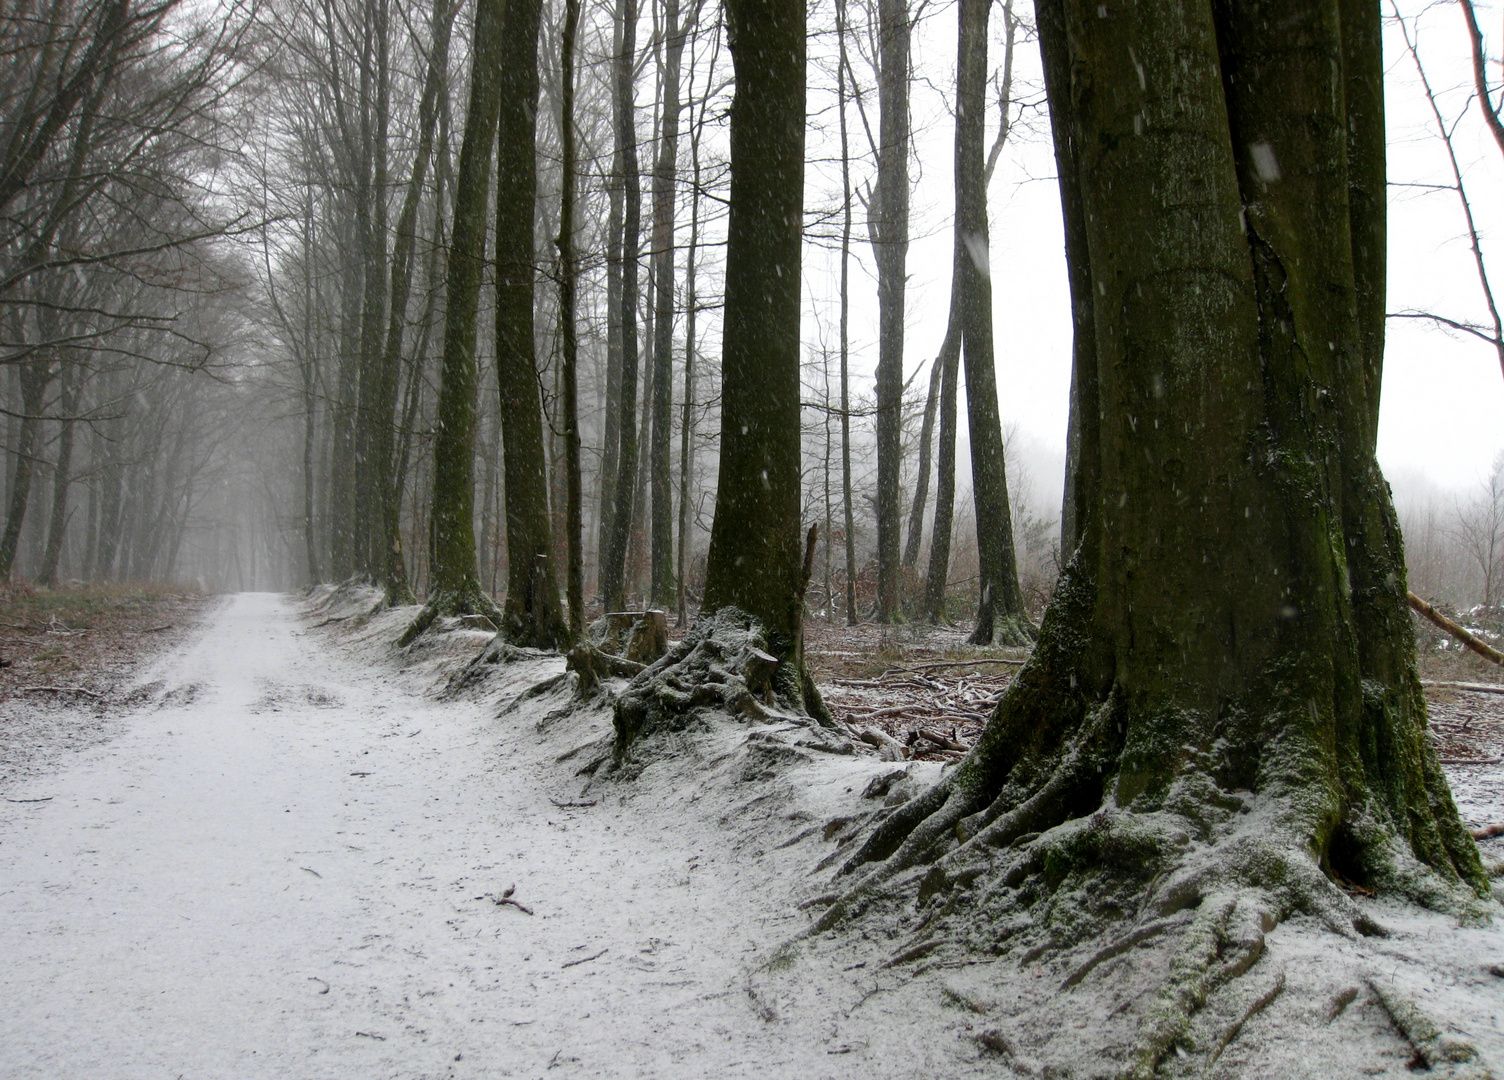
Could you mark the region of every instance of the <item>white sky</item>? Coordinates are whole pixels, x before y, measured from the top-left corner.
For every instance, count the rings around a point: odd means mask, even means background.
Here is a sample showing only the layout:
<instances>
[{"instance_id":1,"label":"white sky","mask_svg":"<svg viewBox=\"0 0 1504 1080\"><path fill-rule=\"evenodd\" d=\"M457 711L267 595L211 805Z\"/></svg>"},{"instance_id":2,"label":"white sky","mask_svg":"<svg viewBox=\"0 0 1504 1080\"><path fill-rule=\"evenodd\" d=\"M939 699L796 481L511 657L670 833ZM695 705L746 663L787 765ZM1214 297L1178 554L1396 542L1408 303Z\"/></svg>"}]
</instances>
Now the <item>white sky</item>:
<instances>
[{"instance_id":1,"label":"white sky","mask_svg":"<svg viewBox=\"0 0 1504 1080\"><path fill-rule=\"evenodd\" d=\"M992 258L1000 415L1045 457L1063 455L1069 378L1070 319L1054 162L1044 118L1039 115L1005 150L990 188ZM1488 344L1469 337L1445 334L1411 320L1390 320L1379 442L1379 460L1398 489L1472 486L1504 445L1504 377ZM930 7L914 38L914 68L932 80L914 87L915 178L904 376L931 360L943 335L949 294L952 125L946 102L953 92L954 5ZM1481 324L1488 319L1455 193L1391 186L1389 311L1422 309ZM1399 32L1391 26L1386 36L1390 183L1450 183L1450 168ZM1504 294L1504 161L1473 106L1461 122L1455 139L1484 246ZM1463 17L1454 4L1431 8L1421 19L1421 52L1447 117L1453 120L1470 100L1472 81ZM853 243L851 338L853 373L869 381L876 359L876 282L857 207ZM810 310L827 328L823 339L834 342L837 254L812 248L806 251L806 293ZM829 131L810 134L810 159L836 158L833 90L825 101L815 87L822 77L812 68L811 114L825 108ZM811 167L807 200L812 211L822 198L839 201L839 172L833 165ZM1038 53L1030 43L1019 47L1019 74L1038 97ZM854 108L851 114L853 157L866 149L866 138ZM993 62L1001 56L1001 4L993 12ZM1499 27L1499 6L1477 5L1484 28ZM811 64L833 49L833 41L811 41ZM853 55L857 75L870 85L870 67ZM871 124L877 123L875 92L866 103ZM819 328L806 324L805 341L820 340ZM865 162L855 170L854 183L871 175ZM1496 33L1489 38L1490 53L1497 57L1500 44ZM1047 504L1056 493L1040 491Z\"/></svg>"}]
</instances>

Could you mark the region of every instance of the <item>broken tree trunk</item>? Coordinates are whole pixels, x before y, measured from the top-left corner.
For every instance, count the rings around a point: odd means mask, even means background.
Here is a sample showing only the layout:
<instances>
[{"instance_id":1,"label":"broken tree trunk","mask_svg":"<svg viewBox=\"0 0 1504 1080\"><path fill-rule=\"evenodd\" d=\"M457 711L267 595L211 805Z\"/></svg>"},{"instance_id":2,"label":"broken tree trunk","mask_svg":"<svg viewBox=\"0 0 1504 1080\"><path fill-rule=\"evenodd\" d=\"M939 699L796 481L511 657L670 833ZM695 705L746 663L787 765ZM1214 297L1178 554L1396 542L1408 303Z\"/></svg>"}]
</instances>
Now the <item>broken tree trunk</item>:
<instances>
[{"instance_id":1,"label":"broken tree trunk","mask_svg":"<svg viewBox=\"0 0 1504 1080\"><path fill-rule=\"evenodd\" d=\"M1412 592L1407 592L1408 602L1413 609L1477 654L1498 665L1504 666L1504 654L1495 649L1437 610L1431 605Z\"/></svg>"}]
</instances>

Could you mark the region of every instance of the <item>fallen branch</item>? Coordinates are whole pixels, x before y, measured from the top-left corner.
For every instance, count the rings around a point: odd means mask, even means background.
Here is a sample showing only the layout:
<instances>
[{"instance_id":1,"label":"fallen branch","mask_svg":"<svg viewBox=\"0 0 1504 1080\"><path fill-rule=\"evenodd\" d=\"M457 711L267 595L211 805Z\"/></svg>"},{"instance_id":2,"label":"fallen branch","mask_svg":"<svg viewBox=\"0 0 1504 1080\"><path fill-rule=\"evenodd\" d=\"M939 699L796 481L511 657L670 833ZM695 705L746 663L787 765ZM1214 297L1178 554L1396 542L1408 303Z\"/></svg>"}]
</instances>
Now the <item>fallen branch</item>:
<instances>
[{"instance_id":1,"label":"fallen branch","mask_svg":"<svg viewBox=\"0 0 1504 1080\"><path fill-rule=\"evenodd\" d=\"M925 706L914 703L902 705L883 707L860 713L849 713L849 720L859 721L873 719L879 717L900 715L914 711L923 710Z\"/></svg>"},{"instance_id":2,"label":"fallen branch","mask_svg":"<svg viewBox=\"0 0 1504 1080\"><path fill-rule=\"evenodd\" d=\"M23 692L77 693L86 695L99 700L104 700L103 695L80 687L46 686L18 688Z\"/></svg>"},{"instance_id":3,"label":"fallen branch","mask_svg":"<svg viewBox=\"0 0 1504 1080\"><path fill-rule=\"evenodd\" d=\"M515 890L515 884L509 886L499 898L490 894L486 894L497 906L513 906L530 916L534 914L532 910L512 897Z\"/></svg>"},{"instance_id":4,"label":"fallen branch","mask_svg":"<svg viewBox=\"0 0 1504 1080\"><path fill-rule=\"evenodd\" d=\"M169 630L174 628L174 624L165 624L163 625L149 628L141 632L143 633L154 633Z\"/></svg>"},{"instance_id":5,"label":"fallen branch","mask_svg":"<svg viewBox=\"0 0 1504 1080\"><path fill-rule=\"evenodd\" d=\"M1494 758L1474 759L1446 758L1440 758L1439 763L1445 765L1483 765L1498 764L1504 761L1504 757L1492 757Z\"/></svg>"},{"instance_id":6,"label":"fallen branch","mask_svg":"<svg viewBox=\"0 0 1504 1080\"><path fill-rule=\"evenodd\" d=\"M870 727L866 728L855 729L860 740L879 749L887 760L900 761L905 759L904 748L898 741L879 729Z\"/></svg>"},{"instance_id":7,"label":"fallen branch","mask_svg":"<svg viewBox=\"0 0 1504 1080\"><path fill-rule=\"evenodd\" d=\"M1479 693L1504 694L1504 684L1494 684L1438 680L1421 680L1422 688L1440 688Z\"/></svg>"},{"instance_id":8,"label":"fallen branch","mask_svg":"<svg viewBox=\"0 0 1504 1080\"><path fill-rule=\"evenodd\" d=\"M1407 597L1411 607L1441 629L1479 655L1500 666L1504 666L1504 654L1489 645L1452 620L1439 612L1431 605L1412 592L1407 592Z\"/></svg>"},{"instance_id":9,"label":"fallen branch","mask_svg":"<svg viewBox=\"0 0 1504 1080\"><path fill-rule=\"evenodd\" d=\"M965 752L971 749L967 745L930 729L921 727L919 731L920 736L940 747L951 750Z\"/></svg>"},{"instance_id":10,"label":"fallen branch","mask_svg":"<svg viewBox=\"0 0 1504 1080\"><path fill-rule=\"evenodd\" d=\"M7 798L5 801L18 804L37 803L49 801L54 797L48 795L47 797L20 799L13 799Z\"/></svg>"},{"instance_id":11,"label":"fallen branch","mask_svg":"<svg viewBox=\"0 0 1504 1080\"><path fill-rule=\"evenodd\" d=\"M560 801L550 798L550 802L556 807L561 808L585 808L597 806L597 800L581 801Z\"/></svg>"},{"instance_id":12,"label":"fallen branch","mask_svg":"<svg viewBox=\"0 0 1504 1080\"><path fill-rule=\"evenodd\" d=\"M1472 831L1472 835L1475 840L1479 840L1491 838L1499 836L1504 836L1504 823L1494 823Z\"/></svg>"},{"instance_id":13,"label":"fallen branch","mask_svg":"<svg viewBox=\"0 0 1504 1080\"><path fill-rule=\"evenodd\" d=\"M883 963L881 968L890 968L920 957L939 947L950 943L950 939L944 938L937 938L922 942L902 951Z\"/></svg>"},{"instance_id":14,"label":"fallen branch","mask_svg":"<svg viewBox=\"0 0 1504 1080\"><path fill-rule=\"evenodd\" d=\"M593 961L610 951L608 947L593 955L586 957L566 962L563 964L561 969L565 969Z\"/></svg>"},{"instance_id":15,"label":"fallen branch","mask_svg":"<svg viewBox=\"0 0 1504 1080\"><path fill-rule=\"evenodd\" d=\"M893 669L903 671L918 672L951 667L996 664L1016 666L1021 666L1027 662L1021 659L999 658L975 659L974 660L934 662L910 667Z\"/></svg>"}]
</instances>

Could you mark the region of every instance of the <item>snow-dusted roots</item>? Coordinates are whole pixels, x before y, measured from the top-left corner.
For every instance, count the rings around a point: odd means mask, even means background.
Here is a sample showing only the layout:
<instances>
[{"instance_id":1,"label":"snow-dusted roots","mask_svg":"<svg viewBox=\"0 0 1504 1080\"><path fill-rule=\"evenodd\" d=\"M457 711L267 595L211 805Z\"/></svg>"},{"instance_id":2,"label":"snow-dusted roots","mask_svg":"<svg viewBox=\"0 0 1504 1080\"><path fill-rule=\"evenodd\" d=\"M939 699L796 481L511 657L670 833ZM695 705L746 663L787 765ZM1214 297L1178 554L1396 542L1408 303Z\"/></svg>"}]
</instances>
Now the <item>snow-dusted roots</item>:
<instances>
[{"instance_id":1,"label":"snow-dusted roots","mask_svg":"<svg viewBox=\"0 0 1504 1080\"><path fill-rule=\"evenodd\" d=\"M499 626L504 618L500 609L477 585L462 590L438 589L431 593L426 603L400 636L397 643L399 648L405 648L425 632L438 618L471 615L484 616Z\"/></svg>"},{"instance_id":2,"label":"snow-dusted roots","mask_svg":"<svg viewBox=\"0 0 1504 1080\"><path fill-rule=\"evenodd\" d=\"M1077 690L1079 637L1051 630L1047 620L1036 654L1003 699L973 753L934 788L875 820L837 874L850 883L815 902L829 904L802 938L819 938L840 927L898 934L892 964L954 953L1053 967L1062 997L1090 980L1109 959L1115 968L1142 966L1138 982L1152 988L1152 1003L1139 1015L1130 1050L1117 1049L1112 1076L1203 1075L1253 1016L1283 992L1283 978L1243 980L1263 958L1265 934L1292 916L1308 916L1349 942L1386 933L1343 889L1373 886L1388 895L1477 919L1486 917L1474 891L1476 848L1456 840L1455 809L1430 788L1431 831L1412 828L1408 843L1374 808L1378 801L1349 776L1344 786L1273 779L1256 792L1233 786L1217 755L1182 745L1149 760L1176 760L1170 775L1120 806L1121 777L1146 759L1134 757L1135 721L1117 684L1095 700ZM1472 1076L1474 1051L1464 1043L1439 1038L1436 1026L1391 991L1384 1005L1413 1046L1417 1061ZM1428 867L1413 852L1416 837L1436 837L1440 858Z\"/></svg>"},{"instance_id":3,"label":"snow-dusted roots","mask_svg":"<svg viewBox=\"0 0 1504 1080\"><path fill-rule=\"evenodd\" d=\"M769 653L765 634L755 618L729 606L710 616L701 616L688 634L656 661L637 673L616 701L614 719L618 754L623 752L638 739L655 731L681 728L703 709L724 709L733 715L760 720L781 708L804 714L807 679L797 658L783 663Z\"/></svg>"}]
</instances>

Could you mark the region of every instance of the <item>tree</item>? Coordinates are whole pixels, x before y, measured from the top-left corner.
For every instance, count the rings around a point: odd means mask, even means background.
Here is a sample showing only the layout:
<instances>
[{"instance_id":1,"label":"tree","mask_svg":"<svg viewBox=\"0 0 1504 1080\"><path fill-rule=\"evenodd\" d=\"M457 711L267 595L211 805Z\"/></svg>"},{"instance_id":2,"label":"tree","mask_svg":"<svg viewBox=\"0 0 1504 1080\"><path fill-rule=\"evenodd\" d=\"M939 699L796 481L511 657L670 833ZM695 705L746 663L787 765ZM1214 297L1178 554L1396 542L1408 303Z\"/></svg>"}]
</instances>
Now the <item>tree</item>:
<instances>
[{"instance_id":1,"label":"tree","mask_svg":"<svg viewBox=\"0 0 1504 1080\"><path fill-rule=\"evenodd\" d=\"M995 374L984 149L987 69L986 65L989 0L961 0L958 6L957 119L955 148L956 232L963 250L954 261L960 289L959 312L966 388L979 569L980 601L971 643L1025 645L1035 636L1026 614L1017 574Z\"/></svg>"},{"instance_id":2,"label":"tree","mask_svg":"<svg viewBox=\"0 0 1504 1080\"><path fill-rule=\"evenodd\" d=\"M857 577L851 460L849 382L849 280L852 221L852 195L848 122L847 117L848 79L851 73L846 44L847 25L845 0L836 0L836 13L838 48L838 109L842 179L842 220L839 298L840 397L843 516L846 580L846 622L849 627L857 624L855 584Z\"/></svg>"},{"instance_id":3,"label":"tree","mask_svg":"<svg viewBox=\"0 0 1504 1080\"><path fill-rule=\"evenodd\" d=\"M675 253L674 232L680 110L680 73L687 36L698 15L699 3L681 20L678 0L666 0L663 16L665 41L660 81L661 125L659 152L653 179L653 251L655 298L650 462L651 508L650 603L667 606L674 601L673 524L671 488L671 413L673 314Z\"/></svg>"},{"instance_id":4,"label":"tree","mask_svg":"<svg viewBox=\"0 0 1504 1080\"><path fill-rule=\"evenodd\" d=\"M574 241L576 180L575 115L575 46L580 13L580 0L566 0L566 11L560 46L562 93L560 124L562 169L559 236L561 348L567 479L566 514L567 554L568 638L577 643L584 633L582 487L575 312L577 271ZM546 600L557 604L556 588L550 578ZM537 439L538 462L541 466L541 430ZM542 489L540 472L537 502L541 504ZM533 411L534 423L538 414L535 405Z\"/></svg>"},{"instance_id":5,"label":"tree","mask_svg":"<svg viewBox=\"0 0 1504 1080\"><path fill-rule=\"evenodd\" d=\"M637 151L633 86L636 54L637 0L619 0L617 51L614 60L614 110L616 146L612 180L620 187L623 208L621 229L617 318L620 358L617 409L619 440L615 447L610 506L603 509L610 517L599 561L601 586L607 610L617 610L625 606L625 567L631 531L638 450L637 413L638 346L637 333L638 275L641 205L641 183Z\"/></svg>"},{"instance_id":6,"label":"tree","mask_svg":"<svg viewBox=\"0 0 1504 1080\"><path fill-rule=\"evenodd\" d=\"M512 644L553 649L565 643L566 635L553 556L541 406L534 342L535 265L534 238L537 182L536 118L539 90L537 53L542 6L540 0L507 0L501 79L496 222L497 266L497 370L504 449L508 576L502 631ZM573 303L559 312L566 348L573 345ZM561 282L573 271L562 246L567 231L561 223ZM569 147L572 118L562 118ZM572 203L572 176L566 176L566 197ZM572 94L572 72L566 70L567 88ZM577 437L573 423L565 425Z\"/></svg>"},{"instance_id":7,"label":"tree","mask_svg":"<svg viewBox=\"0 0 1504 1080\"><path fill-rule=\"evenodd\" d=\"M871 202L869 227L878 271L879 333L876 379L878 592L877 618L887 623L897 615L902 507L900 495L902 404L906 269L909 223L909 77L910 21L906 0L878 0L879 138L876 182Z\"/></svg>"},{"instance_id":8,"label":"tree","mask_svg":"<svg viewBox=\"0 0 1504 1080\"><path fill-rule=\"evenodd\" d=\"M439 616L472 613L501 617L494 604L480 589L473 522L475 417L478 376L476 357L477 316L484 258L485 226L492 152L495 145L500 105L500 76L506 0L479 0L475 19L470 92L458 169L446 288L447 303L434 452L430 599L399 639L399 645L408 645Z\"/></svg>"},{"instance_id":9,"label":"tree","mask_svg":"<svg viewBox=\"0 0 1504 1080\"><path fill-rule=\"evenodd\" d=\"M737 607L763 625L772 654L798 671L802 666L803 561L801 540L800 307L805 111L805 26L802 0L728 0L726 14L736 87L731 112L731 187L727 233L721 443L716 506L707 561L704 610Z\"/></svg>"},{"instance_id":10,"label":"tree","mask_svg":"<svg viewBox=\"0 0 1504 1080\"><path fill-rule=\"evenodd\" d=\"M934 863L919 889L926 937L954 937L966 921L988 940L1033 957L1118 934L1125 920L1165 918L1190 909L1173 963L1154 959L1160 991L1146 996L1123 1074L1145 1078L1186 1034L1192 1013L1257 959L1268 927L1303 912L1344 934L1379 932L1338 886L1345 881L1403 898L1466 910L1489 885L1426 735L1399 529L1374 453L1384 332L1385 186L1380 12L1372 2L1150 3L1108 8L1079 0L1046 0L1037 8L1073 282L1086 282L1096 317L1076 352L1078 548L1058 583L1033 655L999 703L974 751L948 777L880 823L846 865L869 872L817 923L816 933L859 911L908 868Z\"/></svg>"}]
</instances>

